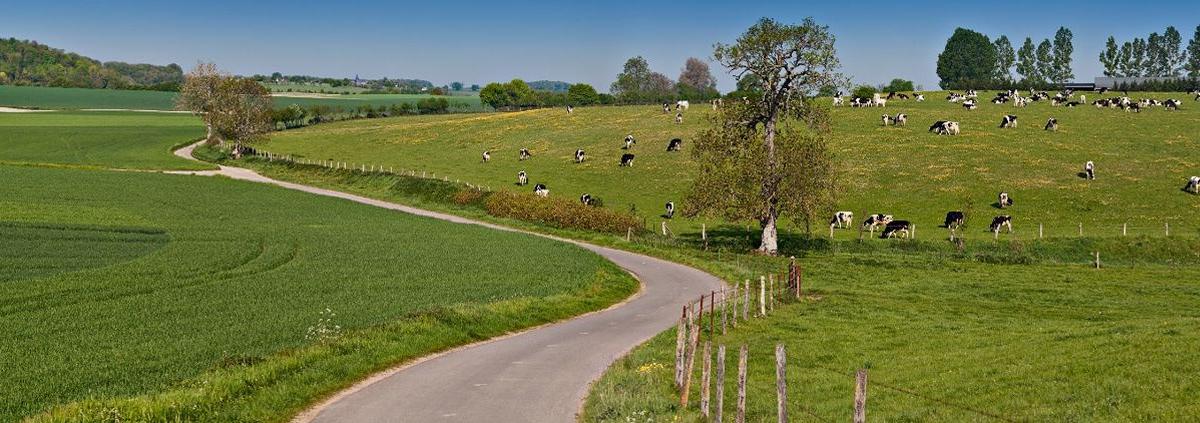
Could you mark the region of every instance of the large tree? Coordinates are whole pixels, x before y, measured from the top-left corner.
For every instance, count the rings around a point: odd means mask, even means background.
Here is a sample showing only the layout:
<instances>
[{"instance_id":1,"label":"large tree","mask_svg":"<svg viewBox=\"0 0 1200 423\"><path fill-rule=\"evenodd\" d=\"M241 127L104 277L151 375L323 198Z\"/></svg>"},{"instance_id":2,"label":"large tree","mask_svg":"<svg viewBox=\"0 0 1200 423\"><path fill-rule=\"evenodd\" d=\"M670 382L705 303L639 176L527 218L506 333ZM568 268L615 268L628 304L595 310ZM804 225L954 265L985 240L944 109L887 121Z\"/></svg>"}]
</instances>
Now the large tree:
<instances>
[{"instance_id":1,"label":"large tree","mask_svg":"<svg viewBox=\"0 0 1200 423\"><path fill-rule=\"evenodd\" d=\"M1011 71L1016 61L1016 54L1012 45L1007 36L1001 35L994 43L994 47L996 51L996 63L994 79L1001 81L1012 81Z\"/></svg>"},{"instance_id":2,"label":"large tree","mask_svg":"<svg viewBox=\"0 0 1200 423\"><path fill-rule=\"evenodd\" d=\"M1027 84L1031 84L1040 81L1041 77L1038 71L1036 56L1036 49L1030 37L1026 37L1021 48L1017 51L1018 59L1016 66L1016 70L1022 77L1022 81Z\"/></svg>"},{"instance_id":3,"label":"large tree","mask_svg":"<svg viewBox=\"0 0 1200 423\"><path fill-rule=\"evenodd\" d=\"M1060 27L1056 32L1053 43L1052 81L1060 85L1068 82L1075 77L1072 70L1071 59L1073 52L1072 32L1068 29L1064 27Z\"/></svg>"},{"instance_id":4,"label":"large tree","mask_svg":"<svg viewBox=\"0 0 1200 423\"><path fill-rule=\"evenodd\" d=\"M574 104L581 105L589 105L599 103L599 96L596 90L591 85L584 83L577 83L570 86L567 93L569 101Z\"/></svg>"},{"instance_id":5,"label":"large tree","mask_svg":"<svg viewBox=\"0 0 1200 423\"><path fill-rule=\"evenodd\" d=\"M684 85L699 91L715 90L716 84L716 78L712 75L709 65L703 61L694 57L690 57L686 61L678 80L678 85Z\"/></svg>"},{"instance_id":6,"label":"large tree","mask_svg":"<svg viewBox=\"0 0 1200 423\"><path fill-rule=\"evenodd\" d=\"M1053 79L1054 75L1054 57L1052 44L1048 39L1044 39L1037 47L1035 56L1036 60L1037 73L1039 76L1039 82L1047 82Z\"/></svg>"},{"instance_id":7,"label":"large tree","mask_svg":"<svg viewBox=\"0 0 1200 423\"><path fill-rule=\"evenodd\" d=\"M1162 37L1156 31L1148 36L1145 52L1145 59L1143 63L1144 76L1155 77L1165 76L1166 70L1166 60Z\"/></svg>"},{"instance_id":8,"label":"large tree","mask_svg":"<svg viewBox=\"0 0 1200 423\"><path fill-rule=\"evenodd\" d=\"M1180 76L1181 67L1184 61L1184 54L1182 50L1182 37L1178 30L1172 26L1168 26L1164 32L1161 41L1163 76L1176 77Z\"/></svg>"},{"instance_id":9,"label":"large tree","mask_svg":"<svg viewBox=\"0 0 1200 423\"><path fill-rule=\"evenodd\" d=\"M832 160L825 142L830 126L825 110L809 101L822 87L844 85L844 78L837 72L840 65L830 30L809 18L797 25L789 25L763 17L732 44L717 43L713 58L732 72L739 81L752 74L758 79L760 93L747 102L732 102L715 115L712 126L698 137L693 150L701 169L685 202L684 212L689 215L714 214L733 220L753 219L758 221L762 230L759 251L770 255L778 252L778 219L782 213L796 213L803 217L829 203L833 192Z\"/></svg>"},{"instance_id":10,"label":"large tree","mask_svg":"<svg viewBox=\"0 0 1200 423\"><path fill-rule=\"evenodd\" d=\"M992 80L997 61L996 50L987 36L978 32L962 28L957 28L948 40L942 53L938 55L937 66L937 74L940 79L940 86L947 89L964 89L977 87Z\"/></svg>"},{"instance_id":11,"label":"large tree","mask_svg":"<svg viewBox=\"0 0 1200 423\"><path fill-rule=\"evenodd\" d=\"M1198 25L1195 30L1193 37L1189 43L1187 49L1187 59L1184 66L1188 72L1188 76L1193 78L1200 77L1200 25Z\"/></svg>"},{"instance_id":12,"label":"large tree","mask_svg":"<svg viewBox=\"0 0 1200 423\"><path fill-rule=\"evenodd\" d=\"M222 72L212 63L200 63L186 75L177 100L178 109L191 111L201 117L207 128L206 140L210 143L222 143L226 140L234 140L240 152L241 142L252 141L272 128L272 100L268 91L258 82L250 79L231 76Z\"/></svg>"},{"instance_id":13,"label":"large tree","mask_svg":"<svg viewBox=\"0 0 1200 423\"><path fill-rule=\"evenodd\" d=\"M674 83L667 77L660 73L651 71L647 61L639 55L627 60L622 71L610 87L610 92L621 101L631 103L666 100L674 96Z\"/></svg>"},{"instance_id":14,"label":"large tree","mask_svg":"<svg viewBox=\"0 0 1200 423\"><path fill-rule=\"evenodd\" d=\"M1119 64L1120 56L1115 38L1111 35L1106 42L1105 48L1099 55L1099 60L1103 66L1104 69L1103 74L1108 77L1122 76L1118 68Z\"/></svg>"}]
</instances>

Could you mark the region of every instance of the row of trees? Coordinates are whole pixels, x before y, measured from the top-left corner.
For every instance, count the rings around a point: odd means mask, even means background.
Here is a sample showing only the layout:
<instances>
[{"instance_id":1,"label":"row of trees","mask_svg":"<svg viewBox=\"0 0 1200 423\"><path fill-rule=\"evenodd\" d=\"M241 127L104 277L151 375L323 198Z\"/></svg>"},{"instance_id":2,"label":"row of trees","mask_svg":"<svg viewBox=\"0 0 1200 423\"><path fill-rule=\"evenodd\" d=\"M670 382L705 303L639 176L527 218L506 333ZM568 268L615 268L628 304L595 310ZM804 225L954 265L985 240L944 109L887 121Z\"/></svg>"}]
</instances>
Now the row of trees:
<instances>
[{"instance_id":1,"label":"row of trees","mask_svg":"<svg viewBox=\"0 0 1200 423\"><path fill-rule=\"evenodd\" d=\"M665 102L680 99L696 101L706 101L721 96L716 87L716 80L706 62L694 57L687 59L677 81L673 81L664 74L650 70L648 62L640 55L627 60L622 71L610 87L610 91L619 104L640 104Z\"/></svg>"},{"instance_id":2,"label":"row of trees","mask_svg":"<svg viewBox=\"0 0 1200 423\"><path fill-rule=\"evenodd\" d=\"M275 129L289 129L321 123L344 120L377 118L408 115L427 114L436 114L467 111L471 106L463 102L452 102L443 97L428 97L413 103L404 102L378 106L362 105L351 108L346 108L321 104L304 107L294 104L273 111L271 116Z\"/></svg>"},{"instance_id":3,"label":"row of trees","mask_svg":"<svg viewBox=\"0 0 1200 423\"><path fill-rule=\"evenodd\" d=\"M176 90L183 79L183 69L175 64L163 66L144 64L130 64L122 62L101 62L88 57L52 48L32 40L0 39L0 84L87 88L106 88L127 89Z\"/></svg>"},{"instance_id":4,"label":"row of trees","mask_svg":"<svg viewBox=\"0 0 1200 423\"><path fill-rule=\"evenodd\" d=\"M1162 34L1151 33L1148 38L1135 38L1119 45L1113 36L1108 37L1105 48L1099 55L1099 59L1104 69L1104 75L1112 77L1180 77L1185 74L1191 78L1200 77L1200 25L1198 25L1191 40L1185 50L1182 45L1182 35L1174 26L1168 26Z\"/></svg>"},{"instance_id":5,"label":"row of trees","mask_svg":"<svg viewBox=\"0 0 1200 423\"><path fill-rule=\"evenodd\" d=\"M1064 84L1075 77L1071 65L1073 50L1072 33L1068 28L1059 27L1052 41L1046 38L1036 45L1031 38L1026 37L1020 48L1015 50L1007 36L1002 35L993 42L985 34L958 27L948 40L944 50L938 57L937 70L941 87L947 89L1030 88ZM1014 78L1014 70L1021 78Z\"/></svg>"},{"instance_id":6,"label":"row of trees","mask_svg":"<svg viewBox=\"0 0 1200 423\"><path fill-rule=\"evenodd\" d=\"M506 83L491 83L482 88L479 95L481 102L501 111L520 110L539 107L583 106L598 104L614 104L616 100L612 95L597 92L591 85L582 83L570 84L565 92L538 90L533 89L529 84L520 79L514 79Z\"/></svg>"}]
</instances>

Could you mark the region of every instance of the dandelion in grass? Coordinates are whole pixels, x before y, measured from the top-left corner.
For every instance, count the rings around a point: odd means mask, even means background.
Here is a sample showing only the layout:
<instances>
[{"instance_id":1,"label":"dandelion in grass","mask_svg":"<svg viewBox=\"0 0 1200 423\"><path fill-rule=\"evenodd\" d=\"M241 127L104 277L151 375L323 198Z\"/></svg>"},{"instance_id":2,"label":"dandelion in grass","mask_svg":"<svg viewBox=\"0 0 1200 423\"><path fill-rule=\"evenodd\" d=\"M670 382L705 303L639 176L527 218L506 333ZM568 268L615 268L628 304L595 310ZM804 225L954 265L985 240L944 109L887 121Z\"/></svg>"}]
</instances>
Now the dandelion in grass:
<instances>
[{"instance_id":1,"label":"dandelion in grass","mask_svg":"<svg viewBox=\"0 0 1200 423\"><path fill-rule=\"evenodd\" d=\"M657 362L652 362L650 363L644 364L638 367L639 368L635 371L639 374L645 375L659 370L665 369L665 365Z\"/></svg>"}]
</instances>

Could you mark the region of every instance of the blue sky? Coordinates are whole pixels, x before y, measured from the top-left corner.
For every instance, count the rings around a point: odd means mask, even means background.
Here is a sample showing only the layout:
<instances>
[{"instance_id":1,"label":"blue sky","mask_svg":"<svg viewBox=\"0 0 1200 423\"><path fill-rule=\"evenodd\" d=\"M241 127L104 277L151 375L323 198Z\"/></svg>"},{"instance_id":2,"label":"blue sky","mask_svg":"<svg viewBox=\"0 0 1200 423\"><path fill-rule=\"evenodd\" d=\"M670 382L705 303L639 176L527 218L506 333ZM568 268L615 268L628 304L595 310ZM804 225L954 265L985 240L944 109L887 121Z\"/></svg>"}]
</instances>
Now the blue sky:
<instances>
[{"instance_id":1,"label":"blue sky","mask_svg":"<svg viewBox=\"0 0 1200 423\"><path fill-rule=\"evenodd\" d=\"M154 1L80 2L7 2L0 12L0 36L34 40L99 59L163 64L173 62L188 68L199 60L213 61L226 70L241 74L280 72L329 76L398 77L427 79L439 84L455 81L482 83L519 77L527 80L552 79L591 83L603 92L613 80L627 57L645 56L653 69L675 78L687 56L709 59L714 41L730 42L761 16L794 23L809 15L832 28L845 72L856 82L881 83L896 77L911 79L931 90L936 86L935 61L948 36L958 26L974 29L994 38L1005 33L1018 48L1024 37L1051 38L1060 24L1073 30L1075 79L1088 81L1101 73L1096 57L1109 34L1123 40L1176 26L1188 42L1200 20L1200 1L1119 2L1115 1L1065 2L1011 0L1002 2L897 0L821 2L781 1L655 1L383 2L231 1L215 0L186 6ZM732 89L734 80L714 63L721 90Z\"/></svg>"}]
</instances>

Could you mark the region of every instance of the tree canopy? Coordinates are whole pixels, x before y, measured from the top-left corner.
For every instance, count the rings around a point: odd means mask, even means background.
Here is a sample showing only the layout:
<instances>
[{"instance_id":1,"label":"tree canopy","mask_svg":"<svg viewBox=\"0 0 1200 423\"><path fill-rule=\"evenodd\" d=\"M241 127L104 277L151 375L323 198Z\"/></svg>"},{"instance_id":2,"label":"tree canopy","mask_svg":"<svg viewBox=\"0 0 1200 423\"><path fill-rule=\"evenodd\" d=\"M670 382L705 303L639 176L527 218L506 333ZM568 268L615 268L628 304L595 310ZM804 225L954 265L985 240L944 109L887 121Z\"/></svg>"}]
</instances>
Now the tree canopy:
<instances>
[{"instance_id":1,"label":"tree canopy","mask_svg":"<svg viewBox=\"0 0 1200 423\"><path fill-rule=\"evenodd\" d=\"M995 66L997 62L996 49L986 35L964 28L957 28L948 40L942 53L938 55L937 66L937 74L940 79L940 86L947 89L965 89L989 85L993 78Z\"/></svg>"},{"instance_id":2,"label":"tree canopy","mask_svg":"<svg viewBox=\"0 0 1200 423\"><path fill-rule=\"evenodd\" d=\"M674 84L669 78L662 74L650 70L648 62L640 56L636 56L627 60L622 71L610 88L610 92L622 103L641 103L667 101L675 97Z\"/></svg>"},{"instance_id":3,"label":"tree canopy","mask_svg":"<svg viewBox=\"0 0 1200 423\"><path fill-rule=\"evenodd\" d=\"M211 143L221 143L227 140L234 140L239 146L243 142L252 141L273 128L272 111L273 103L269 93L264 86L252 79L233 76L222 72L213 63L200 63L186 75L177 100L177 108L191 111L202 118L207 128L207 140Z\"/></svg>"}]
</instances>

